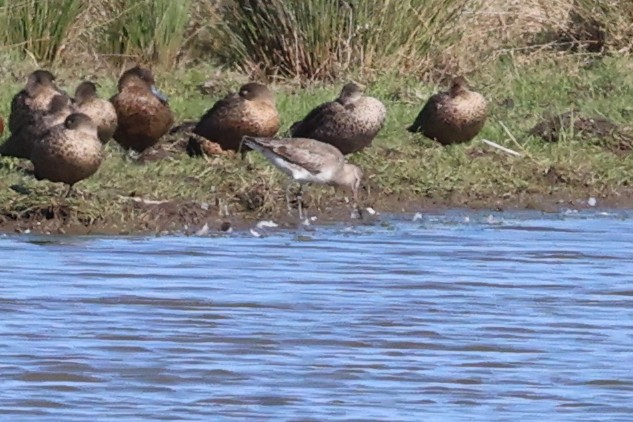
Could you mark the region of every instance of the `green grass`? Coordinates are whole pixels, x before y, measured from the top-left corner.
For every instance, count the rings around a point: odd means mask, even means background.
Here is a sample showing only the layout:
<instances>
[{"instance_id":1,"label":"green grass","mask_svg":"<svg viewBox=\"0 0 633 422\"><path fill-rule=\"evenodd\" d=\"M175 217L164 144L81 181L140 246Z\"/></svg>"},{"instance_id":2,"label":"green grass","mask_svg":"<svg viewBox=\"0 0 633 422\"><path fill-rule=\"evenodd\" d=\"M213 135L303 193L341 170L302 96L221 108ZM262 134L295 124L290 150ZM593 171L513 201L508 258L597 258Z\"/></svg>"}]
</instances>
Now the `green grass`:
<instances>
[{"instance_id":1,"label":"green grass","mask_svg":"<svg viewBox=\"0 0 633 422\"><path fill-rule=\"evenodd\" d=\"M488 2L467 0L302 0L103 0L95 1L65 0L0 0L0 23L5 30L0 37L0 51L19 52L21 59L28 59L43 65L59 62L72 66L90 63L97 67L138 62L169 69L201 62L211 62L274 80L278 77L329 81L351 74L380 79L384 74L413 75L426 80L434 80L448 73L475 69L499 55L501 50L514 51L518 54L556 50L587 51L624 55L631 51L633 3L623 0L564 0L554 9L570 11L568 15L541 16L533 22L524 15L531 15L529 8L499 2L498 7L482 12Z\"/></svg>"},{"instance_id":2,"label":"green grass","mask_svg":"<svg viewBox=\"0 0 633 422\"><path fill-rule=\"evenodd\" d=\"M227 2L225 17L218 33L227 40L219 53L224 62L250 72L261 72L267 75L298 78L328 80L353 71L372 72L386 69L408 72L428 71L435 56L449 44L457 41L463 28L458 23L461 14L468 6L475 10L474 3L463 0L406 0L395 2L379 0L354 1L322 0L234 0Z\"/></svg>"},{"instance_id":3,"label":"green grass","mask_svg":"<svg viewBox=\"0 0 633 422\"><path fill-rule=\"evenodd\" d=\"M103 40L99 48L99 52L122 57L125 61L132 57L142 62L159 64L166 68L172 67L183 45L191 4L191 0L135 0L131 1L111 0L104 2L104 12L111 17L106 23L103 29Z\"/></svg>"},{"instance_id":4,"label":"green grass","mask_svg":"<svg viewBox=\"0 0 633 422\"><path fill-rule=\"evenodd\" d=\"M630 58L608 58L588 64L580 55L546 58L535 65L520 66L507 59L489 65L470 77L473 86L489 99L490 116L481 134L472 143L444 148L404 129L416 116L429 94L443 87L424 85L413 79L386 76L368 85L367 93L384 100L389 112L386 125L369 149L349 157L365 171L363 203L385 209L410 208L434 200L442 204L460 206L482 202L493 208L498 199L507 205L526 203L525 199L533 198L536 206L542 197L554 198L628 195L633 176L633 161L628 153L614 152L605 142L581 137L570 128L559 143L550 144L525 134L545 112L560 113L574 108L587 115L602 115L625 127L633 113L633 76L628 70L633 64ZM285 210L284 190L286 178L259 156L252 152L244 162L236 158L216 158L211 163L182 154L157 162L140 165L125 159L120 149L112 143L107 146L108 158L95 176L76 185L83 194L67 200L58 197L65 188L48 182L39 182L19 169L21 162L7 158L0 159L0 215L26 215L61 204L71 210L73 217L87 224L96 219L124 223L137 222L136 229L153 226L161 217L160 210L149 211L125 198L132 195L155 201L172 201L178 204L176 216L187 222L187 214L207 205L213 213L227 208L231 214L255 218L277 216ZM217 91L212 95L201 94L197 87L216 69L199 67L194 69L157 75L157 83L168 95L178 120L196 119L229 89L235 89L245 80L242 76L225 73L216 78ZM273 85L282 119L281 133L315 106L336 96L343 81L333 84L301 88L289 83ZM311 208L324 210L343 205L343 194L325 186L309 189L308 203ZM24 81L17 79L0 81L0 114L7 117L11 97ZM524 158L516 158L483 145L483 137L524 153ZM79 81L65 69L55 69L67 90L72 91ZM115 79L110 75L100 80L102 97L113 94ZM11 185L20 185L30 190L29 194L17 193Z\"/></svg>"},{"instance_id":5,"label":"green grass","mask_svg":"<svg viewBox=\"0 0 633 422\"><path fill-rule=\"evenodd\" d=\"M39 62L51 62L56 59L66 39L67 34L74 23L82 9L82 0L22 0L16 1L0 0L0 24L3 29L0 39L0 46L15 48Z\"/></svg>"}]
</instances>

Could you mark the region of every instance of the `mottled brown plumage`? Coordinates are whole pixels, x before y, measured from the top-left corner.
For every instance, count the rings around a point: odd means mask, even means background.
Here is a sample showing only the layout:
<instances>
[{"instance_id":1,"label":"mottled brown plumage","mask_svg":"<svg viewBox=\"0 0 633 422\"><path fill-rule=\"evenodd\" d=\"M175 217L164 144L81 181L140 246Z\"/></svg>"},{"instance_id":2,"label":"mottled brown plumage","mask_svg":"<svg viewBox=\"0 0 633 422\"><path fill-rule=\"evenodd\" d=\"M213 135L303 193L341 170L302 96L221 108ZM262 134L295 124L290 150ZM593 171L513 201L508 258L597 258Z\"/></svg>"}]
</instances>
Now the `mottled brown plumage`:
<instances>
[{"instance_id":1,"label":"mottled brown plumage","mask_svg":"<svg viewBox=\"0 0 633 422\"><path fill-rule=\"evenodd\" d=\"M430 97L412 125L406 129L411 132L420 132L427 137L435 140L444 145L468 142L476 136L484 126L487 114L487 102L482 95L469 89L467 82L463 77L457 77L453 81L449 91L439 93Z\"/></svg>"},{"instance_id":2,"label":"mottled brown plumage","mask_svg":"<svg viewBox=\"0 0 633 422\"><path fill-rule=\"evenodd\" d=\"M290 131L293 137L301 137L313 139L333 145L339 149L343 154L349 154L360 150L370 145L372 141L384 125L386 117L386 108L382 102L375 98L363 95L362 87L355 83L351 82L343 87L339 96L335 101L327 102L315 108L302 120L294 123L291 127Z\"/></svg>"},{"instance_id":3,"label":"mottled brown plumage","mask_svg":"<svg viewBox=\"0 0 633 422\"><path fill-rule=\"evenodd\" d=\"M141 152L157 143L162 136L168 132L174 121L174 117L165 96L156 89L153 74L147 69L137 66L124 72L119 80L118 87L119 92L110 100L116 109L118 124L113 137L123 148Z\"/></svg>"},{"instance_id":4,"label":"mottled brown plumage","mask_svg":"<svg viewBox=\"0 0 633 422\"><path fill-rule=\"evenodd\" d=\"M191 137L187 149L191 155L212 154L218 149L212 144L217 144L224 150L239 151L237 150L247 151L248 149L241 146L242 136L251 136L270 137L276 134L280 126L279 114L276 108L274 95L266 86L258 83L249 83L242 86L237 93L232 93L215 103L202 117L192 132L210 141L206 142L198 137Z\"/></svg>"},{"instance_id":5,"label":"mottled brown plumage","mask_svg":"<svg viewBox=\"0 0 633 422\"><path fill-rule=\"evenodd\" d=\"M13 133L25 124L31 124L34 113L45 112L48 110L51 100L58 95L67 95L54 84L55 77L51 72L42 69L32 72L28 77L25 87L13 97L11 104L11 111L9 117L9 130Z\"/></svg>"},{"instance_id":6,"label":"mottled brown plumage","mask_svg":"<svg viewBox=\"0 0 633 422\"><path fill-rule=\"evenodd\" d=\"M79 113L74 113L67 117L63 123L52 128L45 136L34 143L31 158L34 168L35 177L39 180L45 179L55 182L61 182L69 185L69 194L74 184L93 175L98 169L104 159L103 146L98 137L96 125L89 116Z\"/></svg>"},{"instance_id":7,"label":"mottled brown plumage","mask_svg":"<svg viewBox=\"0 0 633 422\"><path fill-rule=\"evenodd\" d=\"M112 103L97 96L96 85L88 81L84 81L76 88L75 95L75 106L78 112L88 115L95 123L97 127L99 139L105 144L112 138L117 126L117 113Z\"/></svg>"},{"instance_id":8,"label":"mottled brown plumage","mask_svg":"<svg viewBox=\"0 0 633 422\"><path fill-rule=\"evenodd\" d=\"M31 113L27 121L23 122L0 147L0 155L12 157L30 159L32 147L36 141L44 136L48 130L57 125L63 123L66 118L75 111L70 101L70 98L64 94L58 94L52 98L46 111L35 111Z\"/></svg>"}]
</instances>

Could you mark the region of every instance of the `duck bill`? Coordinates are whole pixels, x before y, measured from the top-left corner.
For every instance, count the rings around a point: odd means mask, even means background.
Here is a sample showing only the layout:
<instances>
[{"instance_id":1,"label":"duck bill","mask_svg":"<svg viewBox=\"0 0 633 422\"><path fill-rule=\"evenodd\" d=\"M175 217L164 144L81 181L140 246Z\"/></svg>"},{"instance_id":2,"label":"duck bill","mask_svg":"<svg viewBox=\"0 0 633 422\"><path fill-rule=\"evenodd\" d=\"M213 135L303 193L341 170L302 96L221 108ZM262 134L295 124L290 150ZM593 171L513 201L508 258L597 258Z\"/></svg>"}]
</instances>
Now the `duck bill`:
<instances>
[{"instance_id":1,"label":"duck bill","mask_svg":"<svg viewBox=\"0 0 633 422\"><path fill-rule=\"evenodd\" d=\"M151 85L151 91L153 95L154 95L162 101L162 102L167 103L168 101L168 97L154 85Z\"/></svg>"}]
</instances>

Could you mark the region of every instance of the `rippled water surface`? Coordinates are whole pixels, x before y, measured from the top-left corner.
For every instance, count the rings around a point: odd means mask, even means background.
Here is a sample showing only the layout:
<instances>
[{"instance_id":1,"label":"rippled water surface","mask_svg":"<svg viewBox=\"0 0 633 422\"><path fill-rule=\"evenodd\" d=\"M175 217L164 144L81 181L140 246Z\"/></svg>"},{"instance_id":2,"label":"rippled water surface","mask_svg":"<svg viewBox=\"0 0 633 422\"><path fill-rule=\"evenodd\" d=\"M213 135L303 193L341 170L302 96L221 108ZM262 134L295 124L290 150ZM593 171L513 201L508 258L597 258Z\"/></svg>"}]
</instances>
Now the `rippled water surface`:
<instances>
[{"instance_id":1,"label":"rippled water surface","mask_svg":"<svg viewBox=\"0 0 633 422\"><path fill-rule=\"evenodd\" d=\"M299 233L270 231L259 239L247 233L220 237L78 238L11 236L0 238L0 419L13 421L102 420L237 420L350 421L633 420L633 216L623 212L562 214L494 214L456 211L412 221L411 217L385 217L375 225L321 227Z\"/></svg>"}]
</instances>

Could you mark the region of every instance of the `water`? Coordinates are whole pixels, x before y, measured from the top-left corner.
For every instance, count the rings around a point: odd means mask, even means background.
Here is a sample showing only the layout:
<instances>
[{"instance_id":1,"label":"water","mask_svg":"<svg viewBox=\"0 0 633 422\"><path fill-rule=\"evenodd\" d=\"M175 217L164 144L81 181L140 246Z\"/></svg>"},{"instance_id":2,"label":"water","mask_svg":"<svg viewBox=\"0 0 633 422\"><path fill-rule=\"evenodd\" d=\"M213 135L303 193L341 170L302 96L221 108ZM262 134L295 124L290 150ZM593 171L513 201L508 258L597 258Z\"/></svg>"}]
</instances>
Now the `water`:
<instances>
[{"instance_id":1,"label":"water","mask_svg":"<svg viewBox=\"0 0 633 422\"><path fill-rule=\"evenodd\" d=\"M258 239L247 233L222 237L76 238L14 236L0 237L0 421L162 420L407 421L575 420L631 421L633 412L633 218L625 212L582 214L496 214L451 212L411 221L411 217L382 217L382 223L360 227L334 226L303 233L272 232Z\"/></svg>"}]
</instances>

